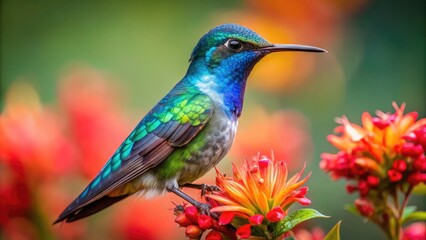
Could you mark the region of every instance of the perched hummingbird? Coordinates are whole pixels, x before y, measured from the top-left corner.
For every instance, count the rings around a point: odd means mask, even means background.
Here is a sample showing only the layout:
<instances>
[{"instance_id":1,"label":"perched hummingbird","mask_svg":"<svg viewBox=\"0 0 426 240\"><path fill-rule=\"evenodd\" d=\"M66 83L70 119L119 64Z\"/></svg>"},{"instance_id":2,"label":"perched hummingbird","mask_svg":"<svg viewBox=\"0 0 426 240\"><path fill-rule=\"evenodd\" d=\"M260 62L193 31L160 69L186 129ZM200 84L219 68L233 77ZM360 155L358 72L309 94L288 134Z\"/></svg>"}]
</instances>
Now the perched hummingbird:
<instances>
[{"instance_id":1,"label":"perched hummingbird","mask_svg":"<svg viewBox=\"0 0 426 240\"><path fill-rule=\"evenodd\" d=\"M271 44L255 32L236 24L225 24L212 29L199 40L190 57L190 65L185 76L139 123L107 162L97 175L77 198L62 212L54 224L62 221L71 222L89 216L135 193L139 193L147 198L172 192L200 208L204 206L180 190L183 186L200 187L192 182L205 174L225 156L233 143L242 109L247 78L255 64L262 58L271 52L290 51L325 52L323 49L311 46L288 44Z\"/></svg>"}]
</instances>

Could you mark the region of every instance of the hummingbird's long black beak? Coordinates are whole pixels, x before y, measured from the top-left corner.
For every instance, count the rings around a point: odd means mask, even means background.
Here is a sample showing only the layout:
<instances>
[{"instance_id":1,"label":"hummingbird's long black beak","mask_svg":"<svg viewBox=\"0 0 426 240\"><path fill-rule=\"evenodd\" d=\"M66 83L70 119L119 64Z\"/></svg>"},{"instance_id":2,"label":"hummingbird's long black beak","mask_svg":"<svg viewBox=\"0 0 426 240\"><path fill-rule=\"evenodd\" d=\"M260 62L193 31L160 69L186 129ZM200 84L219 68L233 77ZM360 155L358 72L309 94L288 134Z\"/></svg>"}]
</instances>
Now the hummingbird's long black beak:
<instances>
[{"instance_id":1,"label":"hummingbird's long black beak","mask_svg":"<svg viewBox=\"0 0 426 240\"><path fill-rule=\"evenodd\" d=\"M273 45L260 48L259 50L269 53L272 52L291 51L295 51L314 52L328 52L324 49L312 46L305 45L291 44L273 44Z\"/></svg>"}]
</instances>

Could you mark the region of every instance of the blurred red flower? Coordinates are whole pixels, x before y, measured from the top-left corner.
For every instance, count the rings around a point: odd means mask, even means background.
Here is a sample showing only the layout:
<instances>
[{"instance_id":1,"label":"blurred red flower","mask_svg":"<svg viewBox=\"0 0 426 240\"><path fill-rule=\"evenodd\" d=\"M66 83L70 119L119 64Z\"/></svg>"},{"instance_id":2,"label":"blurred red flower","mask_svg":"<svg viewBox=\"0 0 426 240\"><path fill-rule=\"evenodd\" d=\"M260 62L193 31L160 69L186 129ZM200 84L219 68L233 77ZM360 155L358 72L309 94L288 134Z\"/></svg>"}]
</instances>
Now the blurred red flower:
<instances>
[{"instance_id":1,"label":"blurred red flower","mask_svg":"<svg viewBox=\"0 0 426 240\"><path fill-rule=\"evenodd\" d=\"M424 222L415 222L417 223L413 223L405 228L404 227L402 240L422 240L426 239L426 223Z\"/></svg>"},{"instance_id":2,"label":"blurred red flower","mask_svg":"<svg viewBox=\"0 0 426 240\"><path fill-rule=\"evenodd\" d=\"M114 87L103 74L94 70L87 69L73 71L62 80L59 91L59 98L61 107L67 120L67 126L71 140L76 146L78 155L77 158L80 164L82 173L90 179L95 176L123 140L131 130L131 125L123 113L119 108L118 104L117 93Z\"/></svg>"}]
</instances>

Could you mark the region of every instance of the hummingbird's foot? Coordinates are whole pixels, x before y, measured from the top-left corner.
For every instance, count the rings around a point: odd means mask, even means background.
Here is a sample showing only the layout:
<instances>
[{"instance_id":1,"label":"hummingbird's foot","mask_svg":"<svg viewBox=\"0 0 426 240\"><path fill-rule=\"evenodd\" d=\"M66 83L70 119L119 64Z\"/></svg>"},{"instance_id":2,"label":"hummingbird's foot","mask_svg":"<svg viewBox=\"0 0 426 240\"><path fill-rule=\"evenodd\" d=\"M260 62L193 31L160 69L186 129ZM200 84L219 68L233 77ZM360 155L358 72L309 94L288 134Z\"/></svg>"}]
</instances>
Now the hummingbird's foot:
<instances>
[{"instance_id":1,"label":"hummingbird's foot","mask_svg":"<svg viewBox=\"0 0 426 240\"><path fill-rule=\"evenodd\" d=\"M215 220L219 220L219 214L215 212L210 212L211 208L212 208L211 205L204 203L202 203L194 199L188 195L178 188L174 187L169 187L168 186L167 191L172 192L177 195L183 199L187 201L197 208L198 211L203 214L208 215L215 219Z\"/></svg>"},{"instance_id":2,"label":"hummingbird's foot","mask_svg":"<svg viewBox=\"0 0 426 240\"><path fill-rule=\"evenodd\" d=\"M201 191L201 197L205 197L203 196L207 193L205 192L221 191L221 190L218 186L214 185L200 184L187 183L182 186L183 187L184 187L196 189L200 189Z\"/></svg>"}]
</instances>

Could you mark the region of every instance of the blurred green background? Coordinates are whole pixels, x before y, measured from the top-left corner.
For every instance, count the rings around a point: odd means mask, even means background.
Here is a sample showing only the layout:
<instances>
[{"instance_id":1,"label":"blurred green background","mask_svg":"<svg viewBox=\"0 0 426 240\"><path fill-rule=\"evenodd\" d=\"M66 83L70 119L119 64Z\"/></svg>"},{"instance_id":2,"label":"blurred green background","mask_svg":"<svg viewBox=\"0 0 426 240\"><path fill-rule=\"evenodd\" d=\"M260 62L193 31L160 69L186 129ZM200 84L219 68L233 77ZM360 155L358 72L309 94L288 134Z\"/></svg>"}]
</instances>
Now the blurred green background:
<instances>
[{"instance_id":1,"label":"blurred green background","mask_svg":"<svg viewBox=\"0 0 426 240\"><path fill-rule=\"evenodd\" d=\"M384 238L378 228L367 223L344 210L343 205L351 202L356 197L346 194L343 181L334 182L318 168L321 152L336 152L325 139L336 125L333 118L346 114L352 121L359 123L362 111L373 112L378 109L385 111L392 111L391 101L407 104L408 111L418 111L421 117L425 117L426 101L426 43L426 5L424 0L403 1L393 0L351 1L326 0L315 3L308 1L283 1L279 4L268 1L217 0L213 1L63 1L1 0L0 65L0 107L4 106L4 95L13 82L22 80L31 83L39 93L43 103L54 104L57 98L58 80L68 71L82 66L95 69L111 77L121 93L122 108L135 120L158 101L184 74L188 65L189 54L200 37L209 29L219 24L230 22L239 23L255 30L272 42L291 40L297 43L315 45L327 49L330 53L323 55L307 56L310 68L304 68L304 55L289 54L288 59L298 58L282 80L291 82L282 86L275 78L266 88L262 83L268 70L256 69L248 83L246 96L245 111L260 105L268 111L283 109L296 109L308 118L314 148L307 167L313 174L309 183L310 191L308 195L313 202L312 207L333 218L312 221L311 225L320 225L326 232L341 218L343 239L379 239ZM286 59L286 53L273 57ZM419 197L416 203L426 207ZM291 83L292 76L300 83ZM301 77L298 72L309 71ZM273 32L284 31L282 35Z\"/></svg>"}]
</instances>

